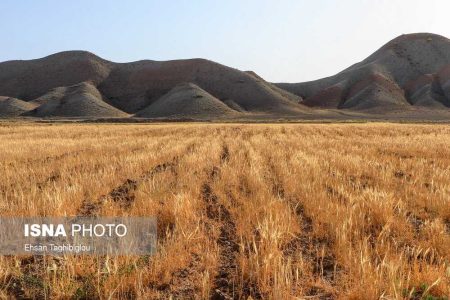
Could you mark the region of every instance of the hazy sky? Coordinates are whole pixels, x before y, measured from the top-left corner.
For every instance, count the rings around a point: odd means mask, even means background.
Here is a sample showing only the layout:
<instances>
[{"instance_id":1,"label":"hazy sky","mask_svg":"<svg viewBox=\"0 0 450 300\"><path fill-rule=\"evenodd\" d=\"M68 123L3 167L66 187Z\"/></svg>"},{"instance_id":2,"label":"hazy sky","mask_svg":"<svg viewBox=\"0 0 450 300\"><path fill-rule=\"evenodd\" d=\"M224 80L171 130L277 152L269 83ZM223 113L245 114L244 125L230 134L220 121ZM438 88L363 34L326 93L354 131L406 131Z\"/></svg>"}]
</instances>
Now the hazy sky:
<instances>
[{"instance_id":1,"label":"hazy sky","mask_svg":"<svg viewBox=\"0 0 450 300\"><path fill-rule=\"evenodd\" d=\"M366 57L391 39L403 33L420 32L431 32L450 37L450 0L277 0L220 0L152 1L148 0L134 1L75 0L71 1L19 0L0 0L0 61L37 58L65 50L88 50L106 59L122 62L144 59L162 60L199 57L207 58L243 70L253 70L266 79L278 82L283 81L294 82L310 80L331 75Z\"/></svg>"}]
</instances>

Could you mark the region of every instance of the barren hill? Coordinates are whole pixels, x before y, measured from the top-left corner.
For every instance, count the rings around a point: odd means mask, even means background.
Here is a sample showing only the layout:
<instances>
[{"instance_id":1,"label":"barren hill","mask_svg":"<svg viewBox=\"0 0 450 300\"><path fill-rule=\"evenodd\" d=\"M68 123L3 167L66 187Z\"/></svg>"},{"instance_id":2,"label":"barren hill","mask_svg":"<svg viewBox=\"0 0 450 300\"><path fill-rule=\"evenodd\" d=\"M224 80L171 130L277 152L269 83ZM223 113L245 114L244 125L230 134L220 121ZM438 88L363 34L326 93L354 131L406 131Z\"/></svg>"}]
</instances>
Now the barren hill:
<instances>
[{"instance_id":1,"label":"barren hill","mask_svg":"<svg viewBox=\"0 0 450 300\"><path fill-rule=\"evenodd\" d=\"M162 62L146 60L129 63L116 63L107 61L91 53L82 51L69 51L55 54L40 59L25 61L12 61L0 63L0 94L18 98L35 103L41 104L60 92L53 89L75 85L84 82L90 82L99 92L105 101L116 108L128 113L133 114L149 106L178 85L184 83L194 83L219 101L230 105L234 109L238 108L242 111L275 114L295 114L311 110L300 103L300 98L269 83L258 77L208 60L198 59L167 61ZM70 113L66 110L66 114L77 115L79 113ZM178 109L173 107L174 113ZM81 112L90 114L85 110Z\"/></svg>"},{"instance_id":2,"label":"barren hill","mask_svg":"<svg viewBox=\"0 0 450 300\"><path fill-rule=\"evenodd\" d=\"M190 60L182 60L162 62L144 61L126 64L119 64L114 67L108 78L99 85L99 89L111 104L127 112L132 113L144 108L158 99L180 83L194 83L221 101L232 101L248 112L294 113L308 109L298 103L300 98L280 90L268 83L244 72L210 61L202 59L192 59Z\"/></svg>"},{"instance_id":3,"label":"barren hill","mask_svg":"<svg viewBox=\"0 0 450 300\"><path fill-rule=\"evenodd\" d=\"M0 94L18 98L26 101L30 101L45 94L51 89L58 87L69 86L87 81L91 81L96 85L101 82L108 76L112 64L98 57L91 53L83 51L68 51L54 54L43 58L31 60L19 60L0 63Z\"/></svg>"},{"instance_id":4,"label":"barren hill","mask_svg":"<svg viewBox=\"0 0 450 300\"><path fill-rule=\"evenodd\" d=\"M21 61L17 60L0 63L0 95L15 99L0 105L0 115L11 116L97 118L121 118L133 116L144 118L155 118L159 117L212 119L231 118L264 120L269 119L372 119L388 118L448 120L450 116L450 39L437 35L421 33L400 36L386 44L366 59L333 76L310 82L270 84L252 71L242 71L203 59L160 61L145 60L127 63L117 63L106 60L86 51L70 51L58 53L39 59Z\"/></svg>"},{"instance_id":5,"label":"barren hill","mask_svg":"<svg viewBox=\"0 0 450 300\"><path fill-rule=\"evenodd\" d=\"M425 33L403 35L392 40L366 59L333 76L309 82L299 83L281 83L277 86L304 98L304 104L314 107L333 108L344 108L362 110L368 110L373 109L377 110L408 109L412 106L447 109L450 105L450 40L442 36Z\"/></svg>"},{"instance_id":6,"label":"barren hill","mask_svg":"<svg viewBox=\"0 0 450 300\"><path fill-rule=\"evenodd\" d=\"M12 117L20 116L22 114L35 108L36 106L35 104L26 102L15 98L9 97L0 96L0 116L1 118Z\"/></svg>"},{"instance_id":7,"label":"barren hill","mask_svg":"<svg viewBox=\"0 0 450 300\"><path fill-rule=\"evenodd\" d=\"M102 118L127 117L127 114L104 102L100 93L90 82L83 82L82 83L67 87L60 87L53 89L44 95L34 101L30 102L30 104L41 105L29 112L25 115L39 117L77 117Z\"/></svg>"},{"instance_id":8,"label":"barren hill","mask_svg":"<svg viewBox=\"0 0 450 300\"><path fill-rule=\"evenodd\" d=\"M175 87L166 94L150 105L136 114L135 117L150 118L160 117L177 118L184 118L188 117L192 118L203 119L222 117L230 117L238 115L238 112L194 84L189 83L187 84L180 84Z\"/></svg>"}]
</instances>

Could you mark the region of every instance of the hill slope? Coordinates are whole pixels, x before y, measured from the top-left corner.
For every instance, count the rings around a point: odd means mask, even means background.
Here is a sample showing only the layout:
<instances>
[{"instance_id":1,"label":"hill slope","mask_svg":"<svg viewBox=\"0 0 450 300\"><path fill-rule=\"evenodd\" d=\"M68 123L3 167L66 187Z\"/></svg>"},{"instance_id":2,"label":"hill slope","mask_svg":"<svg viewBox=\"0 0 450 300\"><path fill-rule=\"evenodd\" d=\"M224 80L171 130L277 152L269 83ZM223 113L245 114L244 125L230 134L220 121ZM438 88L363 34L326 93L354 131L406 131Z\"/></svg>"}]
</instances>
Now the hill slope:
<instances>
[{"instance_id":1,"label":"hill slope","mask_svg":"<svg viewBox=\"0 0 450 300\"><path fill-rule=\"evenodd\" d=\"M102 96L96 88L90 83L85 82L68 87L59 87L52 90L34 101L30 102L30 104L42 104L35 109L27 113L28 116L41 117L77 117L102 118L127 117L127 114L113 107L102 100Z\"/></svg>"},{"instance_id":2,"label":"hill slope","mask_svg":"<svg viewBox=\"0 0 450 300\"><path fill-rule=\"evenodd\" d=\"M277 86L304 98L304 104L314 107L333 108L345 108L363 110L369 110L374 108L399 109L407 109L412 105L439 108L446 108L450 106L450 40L438 35L423 33L404 35L392 40L366 59L333 76L314 81L301 83L281 83Z\"/></svg>"},{"instance_id":3,"label":"hill slope","mask_svg":"<svg viewBox=\"0 0 450 300\"><path fill-rule=\"evenodd\" d=\"M108 78L99 85L99 90L109 99L111 104L127 112L135 112L150 105L177 85L188 82L194 83L221 101L231 100L247 111L251 112L294 113L308 109L298 103L298 97L279 90L270 84L244 72L234 69L203 59L193 59L189 60L183 60L162 62L144 61L127 64L117 64Z\"/></svg>"},{"instance_id":4,"label":"hill slope","mask_svg":"<svg viewBox=\"0 0 450 300\"><path fill-rule=\"evenodd\" d=\"M0 118L14 117L22 115L22 114L35 108L36 106L35 104L26 102L15 98L9 97L0 96Z\"/></svg>"},{"instance_id":5,"label":"hill slope","mask_svg":"<svg viewBox=\"0 0 450 300\"><path fill-rule=\"evenodd\" d=\"M29 101L43 95L53 88L72 85L87 81L91 81L96 85L104 80L109 74L112 64L98 57L91 53L83 51L68 51L54 54L43 58L31 60L19 60L0 63L0 94L1 94Z\"/></svg>"},{"instance_id":6,"label":"hill slope","mask_svg":"<svg viewBox=\"0 0 450 300\"><path fill-rule=\"evenodd\" d=\"M55 54L40 59L25 61L12 61L0 63L0 94L38 103L42 100L42 96L47 94L51 89L70 86L84 82L91 82L98 90L106 102L120 110L133 114L147 107L179 84L189 82L194 83L220 101L234 104L243 111L252 112L260 112L272 114L296 114L310 109L300 104L300 98L269 83L258 77L208 60L198 59L167 61L162 62L146 60L129 63L116 63L107 61L88 52L80 51L69 51Z\"/></svg>"},{"instance_id":7,"label":"hill slope","mask_svg":"<svg viewBox=\"0 0 450 300\"><path fill-rule=\"evenodd\" d=\"M204 119L228 116L228 117L235 116L239 113L197 86L194 84L188 83L178 85L151 105L137 113L135 116L145 118L166 117L191 118Z\"/></svg>"}]
</instances>

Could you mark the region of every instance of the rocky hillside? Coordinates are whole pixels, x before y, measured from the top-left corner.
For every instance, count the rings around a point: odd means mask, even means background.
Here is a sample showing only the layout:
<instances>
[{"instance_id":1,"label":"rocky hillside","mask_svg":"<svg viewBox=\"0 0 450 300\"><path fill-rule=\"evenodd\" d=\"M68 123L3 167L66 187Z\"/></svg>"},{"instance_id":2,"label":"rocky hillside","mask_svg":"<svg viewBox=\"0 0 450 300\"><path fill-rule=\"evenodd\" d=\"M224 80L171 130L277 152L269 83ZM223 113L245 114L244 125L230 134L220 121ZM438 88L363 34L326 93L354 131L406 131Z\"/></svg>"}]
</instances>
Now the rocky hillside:
<instances>
[{"instance_id":1,"label":"rocky hillside","mask_svg":"<svg viewBox=\"0 0 450 300\"><path fill-rule=\"evenodd\" d=\"M281 83L276 85L303 98L305 105L313 107L332 108L342 108L358 110L380 110L407 109L411 106L432 108L447 109L450 105L450 40L442 36L425 33L403 35L389 42L366 59L333 76L309 82L299 83Z\"/></svg>"}]
</instances>

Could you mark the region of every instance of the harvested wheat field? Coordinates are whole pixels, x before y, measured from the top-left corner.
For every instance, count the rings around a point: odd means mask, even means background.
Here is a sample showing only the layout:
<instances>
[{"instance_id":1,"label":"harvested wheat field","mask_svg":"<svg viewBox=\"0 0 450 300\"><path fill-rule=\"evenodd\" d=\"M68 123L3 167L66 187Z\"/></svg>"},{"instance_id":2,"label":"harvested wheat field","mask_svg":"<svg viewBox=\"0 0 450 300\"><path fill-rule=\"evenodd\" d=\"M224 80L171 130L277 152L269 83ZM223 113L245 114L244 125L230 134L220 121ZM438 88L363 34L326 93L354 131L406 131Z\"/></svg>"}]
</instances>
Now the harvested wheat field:
<instances>
[{"instance_id":1,"label":"harvested wheat field","mask_svg":"<svg viewBox=\"0 0 450 300\"><path fill-rule=\"evenodd\" d=\"M33 215L64 216L69 215L158 216L158 253L153 256L132 256L0 257L0 297L32 298L117 299L382 299L446 299L450 294L450 125L372 124L327 124L267 125L213 124L93 125L4 123L0 127L0 215Z\"/></svg>"}]
</instances>

